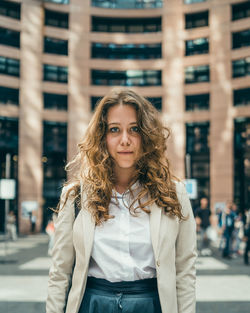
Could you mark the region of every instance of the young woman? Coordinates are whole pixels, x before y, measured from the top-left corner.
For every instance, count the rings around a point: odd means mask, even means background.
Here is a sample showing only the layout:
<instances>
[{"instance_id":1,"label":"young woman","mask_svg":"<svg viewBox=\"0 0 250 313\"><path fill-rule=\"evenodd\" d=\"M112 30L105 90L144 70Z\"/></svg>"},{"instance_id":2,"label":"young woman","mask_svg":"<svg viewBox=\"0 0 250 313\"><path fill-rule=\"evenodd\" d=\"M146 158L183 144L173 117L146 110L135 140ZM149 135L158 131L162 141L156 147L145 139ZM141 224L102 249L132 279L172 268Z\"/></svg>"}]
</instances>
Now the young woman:
<instances>
[{"instance_id":1,"label":"young woman","mask_svg":"<svg viewBox=\"0 0 250 313\"><path fill-rule=\"evenodd\" d=\"M166 155L166 140L170 131L163 126L156 110L145 98L130 90L114 89L100 101L87 130L84 139L79 145L79 153L68 166L74 168L76 174L74 179L63 188L56 225L55 240L52 255L53 262L50 271L48 294L46 309L46 313L109 313L113 312L132 313L195 313L195 282L196 236L195 223L188 197L183 183L177 181L171 173ZM76 204L80 210L76 217Z\"/></svg>"}]
</instances>

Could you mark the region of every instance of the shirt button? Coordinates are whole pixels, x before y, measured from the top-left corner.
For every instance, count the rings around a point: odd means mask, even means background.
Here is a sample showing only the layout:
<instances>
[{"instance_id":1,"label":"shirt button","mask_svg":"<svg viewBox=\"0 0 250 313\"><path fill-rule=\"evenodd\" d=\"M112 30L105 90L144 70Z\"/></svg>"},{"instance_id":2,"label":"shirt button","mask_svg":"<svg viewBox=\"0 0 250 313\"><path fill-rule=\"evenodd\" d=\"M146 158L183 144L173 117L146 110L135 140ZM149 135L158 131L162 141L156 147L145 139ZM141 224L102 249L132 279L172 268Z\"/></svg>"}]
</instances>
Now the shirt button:
<instances>
[{"instance_id":1,"label":"shirt button","mask_svg":"<svg viewBox=\"0 0 250 313\"><path fill-rule=\"evenodd\" d=\"M159 268L160 265L160 261L158 259L156 263Z\"/></svg>"}]
</instances>

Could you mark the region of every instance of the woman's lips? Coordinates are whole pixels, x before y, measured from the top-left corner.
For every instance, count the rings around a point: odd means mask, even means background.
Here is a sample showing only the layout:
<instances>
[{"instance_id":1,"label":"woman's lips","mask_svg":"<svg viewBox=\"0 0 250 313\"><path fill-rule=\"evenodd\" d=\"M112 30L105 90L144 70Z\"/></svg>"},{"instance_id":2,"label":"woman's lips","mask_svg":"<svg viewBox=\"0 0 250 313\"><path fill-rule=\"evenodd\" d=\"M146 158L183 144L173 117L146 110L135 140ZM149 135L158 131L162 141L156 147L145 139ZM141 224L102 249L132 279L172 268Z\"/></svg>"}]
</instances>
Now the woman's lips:
<instances>
[{"instance_id":1,"label":"woman's lips","mask_svg":"<svg viewBox=\"0 0 250 313\"><path fill-rule=\"evenodd\" d=\"M126 155L131 154L134 152L128 151L121 151L117 153L119 154L123 154Z\"/></svg>"}]
</instances>

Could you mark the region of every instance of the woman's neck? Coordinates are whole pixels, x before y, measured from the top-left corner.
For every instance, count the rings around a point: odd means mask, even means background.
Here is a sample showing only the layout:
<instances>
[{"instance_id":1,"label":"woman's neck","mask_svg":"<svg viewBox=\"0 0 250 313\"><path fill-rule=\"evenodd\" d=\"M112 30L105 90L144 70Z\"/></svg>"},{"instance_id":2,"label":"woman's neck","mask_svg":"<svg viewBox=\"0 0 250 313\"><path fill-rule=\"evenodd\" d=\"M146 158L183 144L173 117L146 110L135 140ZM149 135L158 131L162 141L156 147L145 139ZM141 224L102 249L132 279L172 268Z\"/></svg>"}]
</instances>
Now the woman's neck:
<instances>
[{"instance_id":1,"label":"woman's neck","mask_svg":"<svg viewBox=\"0 0 250 313\"><path fill-rule=\"evenodd\" d=\"M124 193L128 188L132 181L133 181L135 169L124 169L118 168L120 169L116 169L116 180L115 187L116 191L120 193Z\"/></svg>"}]
</instances>

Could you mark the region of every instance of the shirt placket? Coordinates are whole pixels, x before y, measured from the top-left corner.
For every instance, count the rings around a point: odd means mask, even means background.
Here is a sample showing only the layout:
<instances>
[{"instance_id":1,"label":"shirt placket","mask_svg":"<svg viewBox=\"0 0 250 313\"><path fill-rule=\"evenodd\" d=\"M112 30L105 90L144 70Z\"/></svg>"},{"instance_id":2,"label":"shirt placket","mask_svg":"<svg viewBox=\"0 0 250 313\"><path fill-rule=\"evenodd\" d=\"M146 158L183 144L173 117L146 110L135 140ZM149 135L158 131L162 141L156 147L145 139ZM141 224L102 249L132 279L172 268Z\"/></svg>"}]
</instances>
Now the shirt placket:
<instances>
[{"instance_id":1,"label":"shirt placket","mask_svg":"<svg viewBox=\"0 0 250 313\"><path fill-rule=\"evenodd\" d=\"M130 236L129 238L130 230L130 215L128 207L129 207L128 196L128 194L123 194L123 198L120 201L121 214L120 217L120 236L121 241L120 242L121 244L120 251L122 251L121 256L122 260L121 264L123 264L123 271L128 280L133 280L133 275L131 258L130 253Z\"/></svg>"}]
</instances>

